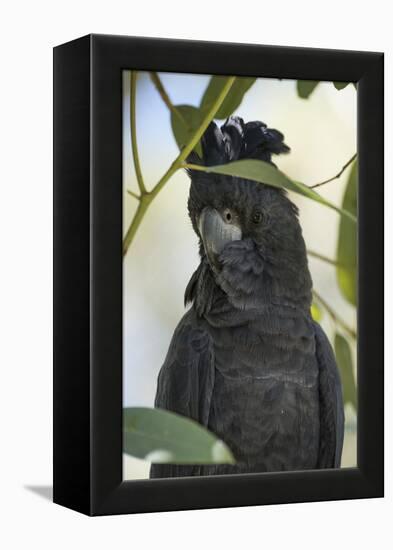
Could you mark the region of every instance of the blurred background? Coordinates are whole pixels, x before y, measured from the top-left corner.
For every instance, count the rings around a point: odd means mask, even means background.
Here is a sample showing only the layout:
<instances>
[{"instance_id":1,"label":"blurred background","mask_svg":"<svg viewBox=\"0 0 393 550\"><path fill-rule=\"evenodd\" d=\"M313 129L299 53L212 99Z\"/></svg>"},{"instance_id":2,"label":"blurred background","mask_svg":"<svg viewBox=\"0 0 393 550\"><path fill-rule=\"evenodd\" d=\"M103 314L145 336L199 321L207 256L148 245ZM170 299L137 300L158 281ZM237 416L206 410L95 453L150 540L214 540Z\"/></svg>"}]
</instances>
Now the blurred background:
<instances>
[{"instance_id":1,"label":"blurred background","mask_svg":"<svg viewBox=\"0 0 393 550\"><path fill-rule=\"evenodd\" d=\"M187 214L189 179L184 172L178 171L168 182L149 208L124 259L123 298L123 406L153 406L158 373L166 355L173 332L184 313L184 289L198 264L197 241ZM338 92L332 83L321 82L308 99L301 99L296 92L296 80L258 79L245 95L240 107L234 112L245 120L260 120L282 132L291 154L273 158L279 169L294 179L311 186L336 175L356 151L356 89L351 85ZM169 111L150 79L148 73L139 72L137 81L136 112L137 137L141 166L146 186L149 190L154 186L178 154L178 147L172 133ZM300 219L307 248L333 259L336 255L339 215L331 209L295 194L290 197L300 208ZM136 209L137 202L126 190L138 191L133 163L130 136L130 71L123 71L123 230L125 235ZM356 309L343 299L337 284L335 267L310 256L309 263L315 289L351 328L356 328ZM203 75L159 73L160 78L173 104L189 104L198 106L210 77ZM342 467L356 466L356 412L350 403L345 407L346 421ZM123 455L123 479L148 478L149 462ZM341 205L349 168L340 178L317 189L321 194L336 205ZM334 325L325 312L320 322L333 345ZM352 357L356 366L356 348L352 343Z\"/></svg>"}]
</instances>

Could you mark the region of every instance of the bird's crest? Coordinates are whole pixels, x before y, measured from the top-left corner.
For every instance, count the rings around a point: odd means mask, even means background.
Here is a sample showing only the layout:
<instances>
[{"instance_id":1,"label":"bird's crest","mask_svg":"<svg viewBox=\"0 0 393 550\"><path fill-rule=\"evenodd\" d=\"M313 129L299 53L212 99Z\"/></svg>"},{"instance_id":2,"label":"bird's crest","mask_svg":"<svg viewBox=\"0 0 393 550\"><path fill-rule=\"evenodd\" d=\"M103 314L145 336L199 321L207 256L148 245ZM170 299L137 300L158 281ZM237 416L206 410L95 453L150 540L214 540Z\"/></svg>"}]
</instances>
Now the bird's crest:
<instances>
[{"instance_id":1,"label":"bird's crest","mask_svg":"<svg viewBox=\"0 0 393 550\"><path fill-rule=\"evenodd\" d=\"M254 159L261 160L273 164L271 158L273 154L289 153L290 149L284 142L284 135L277 130L269 128L262 121L252 121L245 123L241 117L232 116L228 118L220 128L216 123L212 121L202 137L201 141L203 158L202 159L193 151L187 159L188 162L208 166L224 164L234 161L244 159Z\"/></svg>"}]
</instances>

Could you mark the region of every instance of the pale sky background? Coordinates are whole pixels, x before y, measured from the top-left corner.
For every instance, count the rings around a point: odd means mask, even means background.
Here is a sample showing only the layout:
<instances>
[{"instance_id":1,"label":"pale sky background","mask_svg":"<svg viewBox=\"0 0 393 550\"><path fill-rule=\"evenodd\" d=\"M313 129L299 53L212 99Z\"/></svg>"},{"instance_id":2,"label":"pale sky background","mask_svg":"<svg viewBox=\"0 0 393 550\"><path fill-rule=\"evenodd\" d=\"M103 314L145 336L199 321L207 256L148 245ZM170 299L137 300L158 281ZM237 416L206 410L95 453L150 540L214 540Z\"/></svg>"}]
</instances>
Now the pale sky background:
<instances>
[{"instance_id":1,"label":"pale sky background","mask_svg":"<svg viewBox=\"0 0 393 550\"><path fill-rule=\"evenodd\" d=\"M174 329L185 312L183 301L185 287L198 264L197 241L187 214L189 179L185 173L179 171L169 181L148 210L124 261L124 341L123 406L153 406L157 376L166 354ZM338 92L331 83L321 82L308 100L299 99L296 92L296 82L291 80L258 79L234 114L241 116L245 121L260 120L282 132L291 150L289 155L275 157L274 161L281 170L291 177L308 185L315 184L335 175L356 151L356 89L351 85ZM178 149L171 130L169 112L146 73L139 73L136 102L138 147L145 184L149 189L154 186L178 154ZM290 198L300 207L300 220L307 247L335 259L339 217L333 210L293 193ZM125 192L127 188L137 191L130 141L129 106L130 72L123 71L123 217L125 234L136 208L136 200ZM310 257L310 266L314 287L350 326L356 327L356 312L342 297L337 285L334 267ZM160 73L161 80L173 103L198 106L210 76L183 74ZM350 405L346 410L346 428L342 466L356 466L356 418ZM148 478L149 466L147 462L124 456L123 475L125 479ZM349 170L341 178L320 188L320 194L340 206ZM333 324L325 313L321 323L331 341L333 337Z\"/></svg>"}]
</instances>

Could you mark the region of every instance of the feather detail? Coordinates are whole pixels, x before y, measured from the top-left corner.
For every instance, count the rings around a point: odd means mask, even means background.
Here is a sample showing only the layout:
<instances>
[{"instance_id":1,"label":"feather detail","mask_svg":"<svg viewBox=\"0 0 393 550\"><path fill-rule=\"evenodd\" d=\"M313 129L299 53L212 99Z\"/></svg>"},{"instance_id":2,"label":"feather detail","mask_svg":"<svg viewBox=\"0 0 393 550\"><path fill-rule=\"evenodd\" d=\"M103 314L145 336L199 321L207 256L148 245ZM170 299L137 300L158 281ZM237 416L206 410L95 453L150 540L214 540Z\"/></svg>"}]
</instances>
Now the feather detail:
<instances>
[{"instance_id":1,"label":"feather detail","mask_svg":"<svg viewBox=\"0 0 393 550\"><path fill-rule=\"evenodd\" d=\"M257 159L273 164L271 159L273 154L289 153L290 149L284 142L284 137L282 133L274 129L268 128L266 124L260 121L252 121L245 123L241 117L231 116L226 121L220 128L213 120L205 132L201 141L202 145L203 159L200 159L198 155L194 152L188 157L187 161L191 163L198 164L202 163L206 166L211 166L223 164L242 159Z\"/></svg>"}]
</instances>

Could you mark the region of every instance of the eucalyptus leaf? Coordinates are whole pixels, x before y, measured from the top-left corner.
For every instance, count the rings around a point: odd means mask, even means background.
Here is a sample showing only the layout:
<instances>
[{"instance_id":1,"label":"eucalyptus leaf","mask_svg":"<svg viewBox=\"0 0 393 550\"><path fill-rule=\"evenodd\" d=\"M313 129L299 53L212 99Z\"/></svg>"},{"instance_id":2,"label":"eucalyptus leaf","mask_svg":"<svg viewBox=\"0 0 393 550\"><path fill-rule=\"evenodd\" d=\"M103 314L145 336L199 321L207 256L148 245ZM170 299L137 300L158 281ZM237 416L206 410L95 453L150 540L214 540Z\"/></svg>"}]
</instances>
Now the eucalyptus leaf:
<instances>
[{"instance_id":1,"label":"eucalyptus leaf","mask_svg":"<svg viewBox=\"0 0 393 550\"><path fill-rule=\"evenodd\" d=\"M343 395L344 403L351 403L356 410L357 407L357 395L356 386L353 369L353 365L350 346L347 340L342 335L337 333L334 340L335 353L337 362L340 372L343 389Z\"/></svg>"},{"instance_id":2,"label":"eucalyptus leaf","mask_svg":"<svg viewBox=\"0 0 393 550\"><path fill-rule=\"evenodd\" d=\"M299 97L303 99L307 99L315 89L316 87L319 83L319 81L309 80L298 80L297 83L297 92Z\"/></svg>"},{"instance_id":3,"label":"eucalyptus leaf","mask_svg":"<svg viewBox=\"0 0 393 550\"><path fill-rule=\"evenodd\" d=\"M345 218L341 218L339 226L339 231L337 247L337 264L336 272L338 284L341 292L347 301L356 307L357 301L357 229L355 225ZM341 207L355 216L357 215L357 194L358 164L355 160L351 169L348 179Z\"/></svg>"},{"instance_id":4,"label":"eucalyptus leaf","mask_svg":"<svg viewBox=\"0 0 393 550\"><path fill-rule=\"evenodd\" d=\"M226 119L238 108L241 103L246 92L249 90L256 80L254 77L237 77L228 95L217 112L215 116L216 119ZM200 105L200 109L205 112L209 110L217 97L224 87L228 77L218 76L212 76L202 98Z\"/></svg>"},{"instance_id":5,"label":"eucalyptus leaf","mask_svg":"<svg viewBox=\"0 0 393 550\"><path fill-rule=\"evenodd\" d=\"M348 219L349 223L356 225L356 217L345 210L337 207L325 199L315 191L302 183L289 179L286 175L271 164L260 160L250 159L245 159L222 165L205 167L200 165L199 170L247 179L295 192L327 206L335 210Z\"/></svg>"},{"instance_id":6,"label":"eucalyptus leaf","mask_svg":"<svg viewBox=\"0 0 393 550\"><path fill-rule=\"evenodd\" d=\"M145 408L141 407L137 408L124 408L123 416L124 453L156 463L195 464L234 464L235 460L230 450L225 443L195 421L177 414L161 409Z\"/></svg>"},{"instance_id":7,"label":"eucalyptus leaf","mask_svg":"<svg viewBox=\"0 0 393 550\"><path fill-rule=\"evenodd\" d=\"M171 111L171 121L172 129L175 139L180 150L185 147L202 123L204 116L200 109L190 105L176 105L174 111ZM200 142L199 141L194 149L201 158L202 156L202 151Z\"/></svg>"},{"instance_id":8,"label":"eucalyptus leaf","mask_svg":"<svg viewBox=\"0 0 393 550\"><path fill-rule=\"evenodd\" d=\"M335 87L337 90L341 90L347 87L350 83L351 82L347 82L335 81L333 83Z\"/></svg>"},{"instance_id":9,"label":"eucalyptus leaf","mask_svg":"<svg viewBox=\"0 0 393 550\"><path fill-rule=\"evenodd\" d=\"M322 320L323 315L322 310L319 306L315 301L313 301L311 307L311 314L314 321L319 322Z\"/></svg>"}]
</instances>

